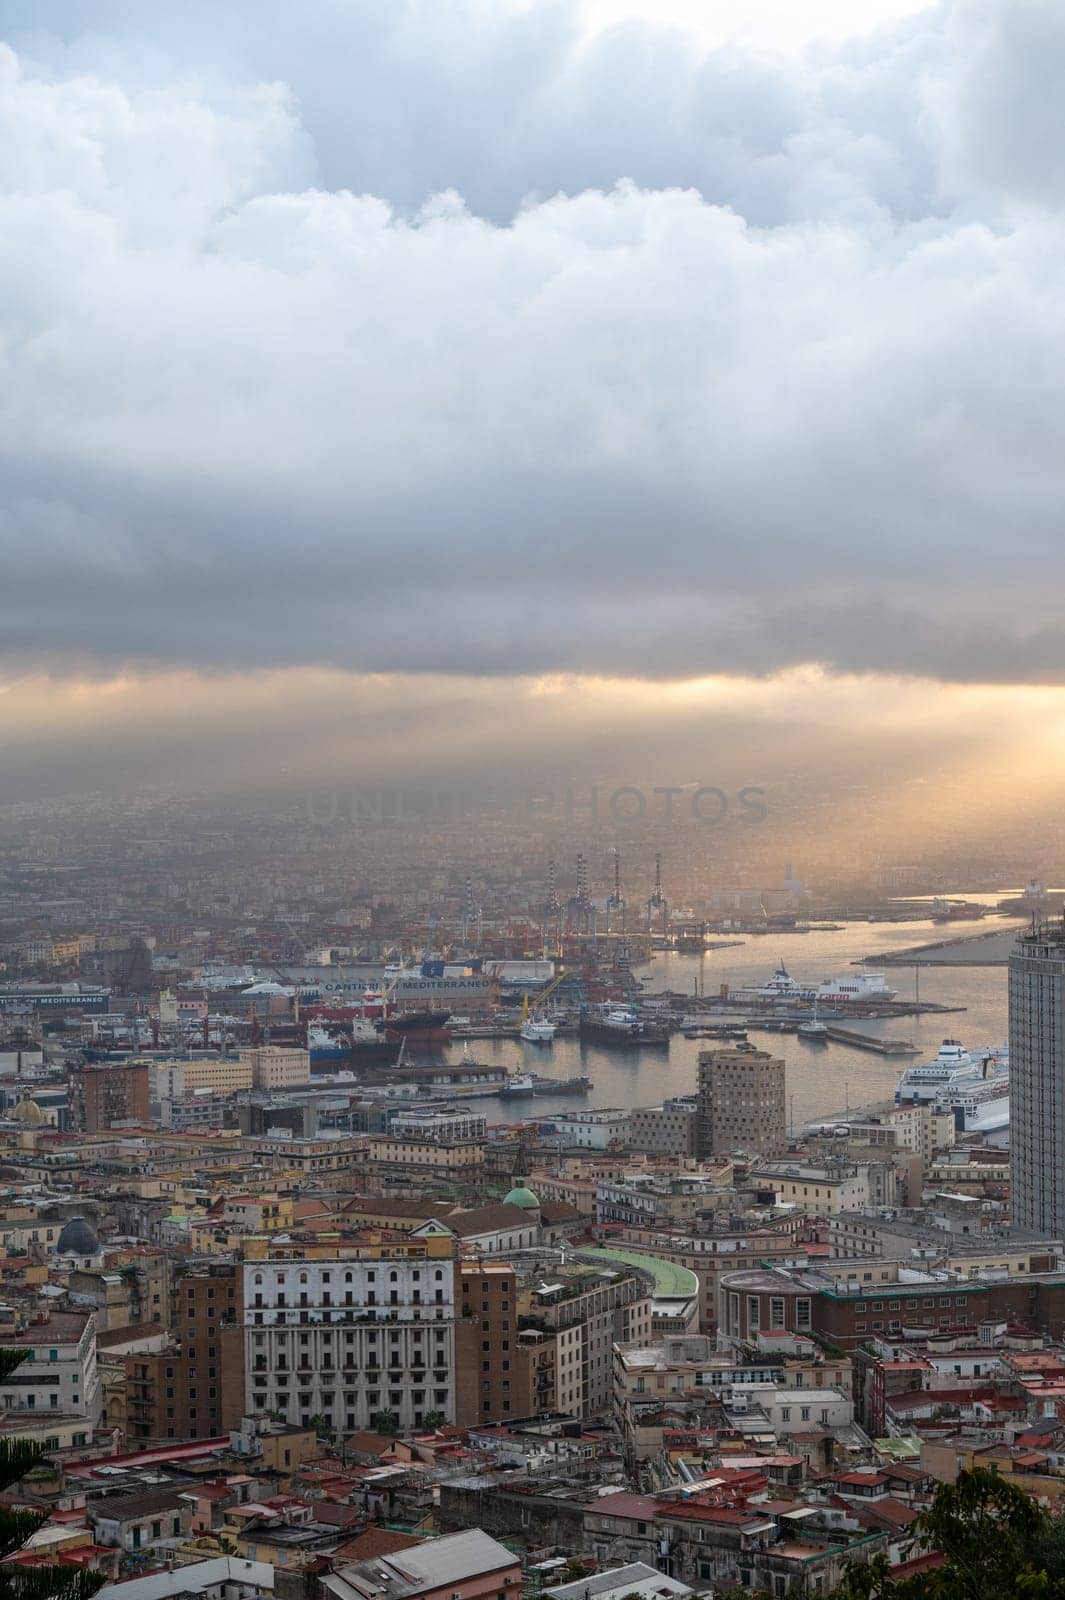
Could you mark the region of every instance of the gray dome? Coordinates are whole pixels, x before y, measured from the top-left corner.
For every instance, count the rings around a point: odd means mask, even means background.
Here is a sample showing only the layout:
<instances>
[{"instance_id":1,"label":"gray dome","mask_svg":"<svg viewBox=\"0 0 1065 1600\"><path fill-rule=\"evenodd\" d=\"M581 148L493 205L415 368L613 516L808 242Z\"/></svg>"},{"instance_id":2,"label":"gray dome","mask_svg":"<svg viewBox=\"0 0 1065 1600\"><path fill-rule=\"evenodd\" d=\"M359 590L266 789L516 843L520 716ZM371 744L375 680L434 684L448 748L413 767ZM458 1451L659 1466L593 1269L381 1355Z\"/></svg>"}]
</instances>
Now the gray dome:
<instances>
[{"instance_id":1,"label":"gray dome","mask_svg":"<svg viewBox=\"0 0 1065 1600\"><path fill-rule=\"evenodd\" d=\"M70 1219L63 1228L58 1239L56 1247L57 1253L84 1256L96 1254L100 1248L99 1239L94 1229L86 1219L79 1216Z\"/></svg>"}]
</instances>

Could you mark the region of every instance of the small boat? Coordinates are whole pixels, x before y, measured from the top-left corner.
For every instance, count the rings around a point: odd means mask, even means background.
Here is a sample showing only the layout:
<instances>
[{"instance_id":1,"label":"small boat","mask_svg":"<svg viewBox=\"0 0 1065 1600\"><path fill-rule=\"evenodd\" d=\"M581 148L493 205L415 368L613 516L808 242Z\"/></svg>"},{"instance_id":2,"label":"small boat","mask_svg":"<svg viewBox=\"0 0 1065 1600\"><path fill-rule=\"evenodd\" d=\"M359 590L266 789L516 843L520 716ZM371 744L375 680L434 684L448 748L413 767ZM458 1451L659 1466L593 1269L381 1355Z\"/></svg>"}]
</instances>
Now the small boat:
<instances>
[{"instance_id":1,"label":"small boat","mask_svg":"<svg viewBox=\"0 0 1065 1600\"><path fill-rule=\"evenodd\" d=\"M517 1073L510 1076L499 1092L501 1097L508 1098L526 1097L534 1095L536 1091L534 1076L530 1073Z\"/></svg>"},{"instance_id":2,"label":"small boat","mask_svg":"<svg viewBox=\"0 0 1065 1600\"><path fill-rule=\"evenodd\" d=\"M810 1018L800 1023L797 1029L797 1035L808 1042L817 1042L828 1043L828 1029L819 1019L816 1001Z\"/></svg>"},{"instance_id":3,"label":"small boat","mask_svg":"<svg viewBox=\"0 0 1065 1600\"><path fill-rule=\"evenodd\" d=\"M523 1021L519 1030L519 1035L522 1040L528 1043L543 1045L552 1045L557 1025L551 1021L530 1016Z\"/></svg>"}]
</instances>

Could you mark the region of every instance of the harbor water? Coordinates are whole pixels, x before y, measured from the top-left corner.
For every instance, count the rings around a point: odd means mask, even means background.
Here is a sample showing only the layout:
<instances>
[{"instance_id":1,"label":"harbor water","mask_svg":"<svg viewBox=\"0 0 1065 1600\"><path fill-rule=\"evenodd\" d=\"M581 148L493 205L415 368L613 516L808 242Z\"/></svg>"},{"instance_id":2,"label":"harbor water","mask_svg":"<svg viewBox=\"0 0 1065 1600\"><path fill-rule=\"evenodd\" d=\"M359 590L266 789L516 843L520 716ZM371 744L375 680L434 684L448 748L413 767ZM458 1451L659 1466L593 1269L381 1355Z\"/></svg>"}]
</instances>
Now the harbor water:
<instances>
[{"instance_id":1,"label":"harbor water","mask_svg":"<svg viewBox=\"0 0 1065 1600\"><path fill-rule=\"evenodd\" d=\"M852 1024L859 1032L912 1041L921 1053L911 1056L883 1056L844 1044L806 1042L794 1035L750 1031L749 1043L786 1059L789 1120L793 1126L891 1098L901 1072L909 1063L934 1057L943 1038L956 1037L968 1046L1004 1044L1007 1036L1006 967L922 966L919 971L919 1000L965 1009L954 1012L864 1020ZM664 952L637 972L647 996L669 989L684 994L716 995L726 982L732 990L764 983L781 960L798 983L811 984L846 974L857 959L877 955L1007 925L998 917L977 924L945 926L930 920L883 924L850 923L837 930L747 936L742 945L695 955ZM623 1050L582 1043L575 1037L557 1038L550 1048L508 1040L471 1040L469 1048L473 1058L560 1079L586 1074L595 1085L586 1095L513 1099L487 1098L476 1101L492 1123L516 1123L524 1118L586 1107L627 1109L658 1104L666 1097L692 1092L696 1084L698 1054L710 1044L675 1034L667 1049ZM888 981L903 1001L915 998L917 980L913 965L887 966ZM447 1056L456 1060L462 1047L452 1045Z\"/></svg>"}]
</instances>

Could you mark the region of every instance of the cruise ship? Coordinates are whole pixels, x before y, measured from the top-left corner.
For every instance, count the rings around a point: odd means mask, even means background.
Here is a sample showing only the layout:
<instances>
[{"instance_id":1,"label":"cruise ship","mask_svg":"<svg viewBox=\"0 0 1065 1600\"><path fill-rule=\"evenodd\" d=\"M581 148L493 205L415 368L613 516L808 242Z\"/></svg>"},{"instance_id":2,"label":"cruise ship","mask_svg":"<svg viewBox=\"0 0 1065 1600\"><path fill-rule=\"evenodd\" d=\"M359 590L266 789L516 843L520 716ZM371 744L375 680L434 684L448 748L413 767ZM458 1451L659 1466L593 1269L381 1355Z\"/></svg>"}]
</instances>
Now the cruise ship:
<instances>
[{"instance_id":1,"label":"cruise ship","mask_svg":"<svg viewBox=\"0 0 1065 1600\"><path fill-rule=\"evenodd\" d=\"M958 1134L980 1134L994 1144L1004 1143L1008 1133L1010 1118L1009 1095L1009 1056L1006 1047L984 1047L968 1050L957 1040L944 1040L935 1061L909 1067L902 1075L895 1096L896 1104L930 1103L938 1110L953 1115Z\"/></svg>"},{"instance_id":2,"label":"cruise ship","mask_svg":"<svg viewBox=\"0 0 1065 1600\"><path fill-rule=\"evenodd\" d=\"M1002 1143L1009 1128L1010 1120L1009 1086L1008 1079L996 1078L977 1087L963 1092L944 1108L953 1112L957 1129L961 1133L982 1135L992 1144Z\"/></svg>"},{"instance_id":3,"label":"cruise ship","mask_svg":"<svg viewBox=\"0 0 1065 1600\"><path fill-rule=\"evenodd\" d=\"M900 1105L921 1102L947 1103L958 1096L987 1084L1008 1085L1009 1061L1006 1047L981 1047L968 1050L957 1039L944 1039L934 1061L913 1065L904 1071L895 1092L895 1102Z\"/></svg>"},{"instance_id":4,"label":"cruise ship","mask_svg":"<svg viewBox=\"0 0 1065 1600\"><path fill-rule=\"evenodd\" d=\"M840 978L825 979L817 987L801 984L790 975L782 961L765 985L754 988L740 989L733 992L731 998L740 1001L764 1003L778 1001L797 1003L819 1002L831 1005L875 1001L887 1001L895 998L897 991L890 987L883 972L859 972Z\"/></svg>"}]
</instances>

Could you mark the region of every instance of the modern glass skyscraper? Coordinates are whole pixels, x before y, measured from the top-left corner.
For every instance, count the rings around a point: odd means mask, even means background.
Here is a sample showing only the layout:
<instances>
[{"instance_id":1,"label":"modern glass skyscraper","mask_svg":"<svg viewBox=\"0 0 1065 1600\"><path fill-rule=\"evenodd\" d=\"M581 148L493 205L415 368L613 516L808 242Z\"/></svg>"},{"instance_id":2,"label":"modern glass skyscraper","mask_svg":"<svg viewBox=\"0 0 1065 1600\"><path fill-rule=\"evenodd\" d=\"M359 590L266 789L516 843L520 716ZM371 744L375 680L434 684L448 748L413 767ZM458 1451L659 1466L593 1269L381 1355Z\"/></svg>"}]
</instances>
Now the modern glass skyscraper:
<instances>
[{"instance_id":1,"label":"modern glass skyscraper","mask_svg":"<svg viewBox=\"0 0 1065 1600\"><path fill-rule=\"evenodd\" d=\"M1065 1237L1065 919L1035 924L1019 937L1009 961L1010 1140L1012 1215L1014 1224L1053 1238Z\"/></svg>"}]
</instances>

